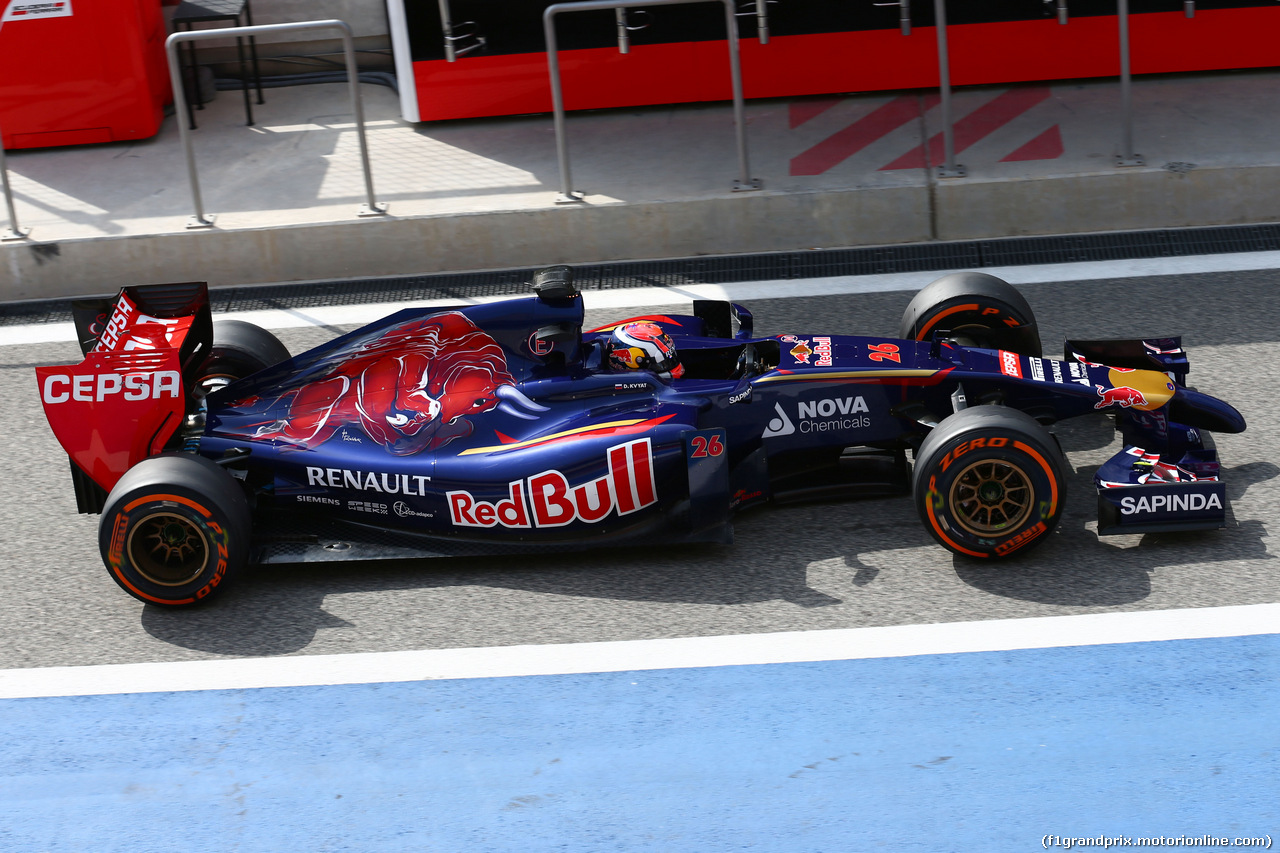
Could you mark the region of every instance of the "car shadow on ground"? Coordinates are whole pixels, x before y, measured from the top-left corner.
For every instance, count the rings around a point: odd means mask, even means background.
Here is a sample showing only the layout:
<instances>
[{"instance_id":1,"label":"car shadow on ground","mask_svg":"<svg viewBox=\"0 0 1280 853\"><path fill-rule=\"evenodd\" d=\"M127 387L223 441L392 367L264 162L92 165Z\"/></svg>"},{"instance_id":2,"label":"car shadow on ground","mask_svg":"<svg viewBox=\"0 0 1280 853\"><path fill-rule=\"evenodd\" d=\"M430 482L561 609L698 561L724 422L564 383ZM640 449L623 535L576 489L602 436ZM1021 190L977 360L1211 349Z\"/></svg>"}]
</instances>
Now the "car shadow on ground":
<instances>
[{"instance_id":1,"label":"car shadow on ground","mask_svg":"<svg viewBox=\"0 0 1280 853\"><path fill-rule=\"evenodd\" d=\"M1264 542L1268 529L1243 499L1250 486L1275 478L1280 468L1270 462L1253 462L1222 470L1229 503L1227 527L1217 530L1097 537L1092 485L1093 467L1079 468L1072 479L1073 502L1064 513L1058 529L1047 542L1013 561L987 562L956 556L954 562L957 574L966 584L994 595L1038 603L1091 606L1121 605L1139 601L1151 594L1151 574L1167 566L1271 559Z\"/></svg>"},{"instance_id":2,"label":"car shadow on ground","mask_svg":"<svg viewBox=\"0 0 1280 853\"><path fill-rule=\"evenodd\" d=\"M395 620L420 634L428 620L439 619L442 645L492 645L494 636L521 637L516 642L534 642L536 636L574 633L554 620L588 620L610 613L656 628L650 605L706 605L730 608L777 602L808 610L842 606L846 597L809 584L810 573L841 576L850 592L875 578L878 570L859 561L857 553L930 545L930 539L915 521L907 497L893 500L764 510L739 517L734 545L643 546L524 557L482 557L259 566L248 570L208 605L175 611L147 605L142 612L142 628L155 638L171 645L221 655L281 655L304 650L324 628L370 631L332 614L325 606L327 596L370 596L378 600L371 607L388 609L379 636L399 634ZM607 625L596 631L588 625L582 633L606 638ZM419 602L413 612L401 599Z\"/></svg>"},{"instance_id":3,"label":"car shadow on ground","mask_svg":"<svg viewBox=\"0 0 1280 853\"><path fill-rule=\"evenodd\" d=\"M326 641L326 652L570 642L652 636L679 636L696 629L688 604L707 616L706 606L723 615L718 632L796 630L1018 615L988 597L1045 605L1101 607L1131 605L1151 595L1151 575L1159 566L1266 558L1263 522L1249 518L1224 531L1097 538L1089 468L1072 474L1073 499L1058 529L1036 548L996 564L949 555L920 526L910 497L764 509L738 517L734 545L650 546L517 558L465 558L267 566L252 569L207 606L177 612L150 606L141 612L142 629L160 642L203 653L232 656L280 656L307 650L322 632L335 629L348 635ZM1224 472L1231 500L1238 501L1251 484L1273 478L1280 470L1269 463L1249 463ZM982 595L970 600L955 595L955 579ZM922 601L933 615L917 613Z\"/></svg>"}]
</instances>

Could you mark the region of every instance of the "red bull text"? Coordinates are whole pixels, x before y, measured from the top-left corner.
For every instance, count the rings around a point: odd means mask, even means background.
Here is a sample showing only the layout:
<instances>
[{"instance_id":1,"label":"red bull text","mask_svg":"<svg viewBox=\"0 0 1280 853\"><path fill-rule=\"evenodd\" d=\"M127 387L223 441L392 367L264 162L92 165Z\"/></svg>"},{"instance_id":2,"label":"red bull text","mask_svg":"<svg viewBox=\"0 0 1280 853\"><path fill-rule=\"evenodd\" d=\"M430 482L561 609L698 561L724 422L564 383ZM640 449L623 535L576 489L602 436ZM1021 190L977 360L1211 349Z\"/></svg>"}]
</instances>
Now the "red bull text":
<instances>
[{"instance_id":1,"label":"red bull text","mask_svg":"<svg viewBox=\"0 0 1280 853\"><path fill-rule=\"evenodd\" d=\"M574 487L560 471L552 470L509 483L507 497L496 502L478 501L470 491L460 490L445 493L454 526L488 528L499 526L514 529L560 527L576 522L598 523L615 511L620 518L657 502L651 442L645 438L609 448L606 453L608 471L604 476Z\"/></svg>"}]
</instances>

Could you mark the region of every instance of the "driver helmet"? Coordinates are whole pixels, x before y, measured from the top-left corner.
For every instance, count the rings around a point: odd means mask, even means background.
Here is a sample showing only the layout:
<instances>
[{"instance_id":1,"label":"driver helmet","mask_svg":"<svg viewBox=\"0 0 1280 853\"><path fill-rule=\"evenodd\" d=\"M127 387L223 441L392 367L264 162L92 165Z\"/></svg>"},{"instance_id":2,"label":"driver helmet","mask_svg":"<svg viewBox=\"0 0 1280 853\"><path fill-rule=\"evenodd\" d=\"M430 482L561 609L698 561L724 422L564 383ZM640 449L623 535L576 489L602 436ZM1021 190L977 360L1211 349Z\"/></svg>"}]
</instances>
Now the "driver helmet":
<instances>
[{"instance_id":1,"label":"driver helmet","mask_svg":"<svg viewBox=\"0 0 1280 853\"><path fill-rule=\"evenodd\" d=\"M683 376L684 370L678 359L676 348L670 336L658 324L651 322L634 322L625 324L613 330L607 345L608 362L612 370L652 370L664 379L679 378Z\"/></svg>"}]
</instances>

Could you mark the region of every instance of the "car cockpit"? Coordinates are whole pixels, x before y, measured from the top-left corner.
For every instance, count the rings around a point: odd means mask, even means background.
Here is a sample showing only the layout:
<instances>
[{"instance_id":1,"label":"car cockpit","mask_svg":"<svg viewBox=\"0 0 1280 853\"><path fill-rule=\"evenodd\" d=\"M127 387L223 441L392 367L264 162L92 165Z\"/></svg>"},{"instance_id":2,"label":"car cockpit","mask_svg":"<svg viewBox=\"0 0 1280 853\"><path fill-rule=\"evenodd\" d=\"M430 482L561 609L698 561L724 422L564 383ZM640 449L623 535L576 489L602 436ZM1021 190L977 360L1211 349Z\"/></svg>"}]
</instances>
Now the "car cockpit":
<instances>
[{"instance_id":1,"label":"car cockpit","mask_svg":"<svg viewBox=\"0 0 1280 853\"><path fill-rule=\"evenodd\" d=\"M752 340L753 317L747 308L722 300L694 300L692 315L672 314L638 316L583 333L579 294L570 267L560 266L538 271L532 284L540 302L559 315L554 322L544 322L530 332L526 346L540 363L531 379L546 371L631 376L637 381L650 373L663 382L680 379L740 382L779 366L781 347L774 339ZM573 308L579 308L577 316L568 316Z\"/></svg>"}]
</instances>

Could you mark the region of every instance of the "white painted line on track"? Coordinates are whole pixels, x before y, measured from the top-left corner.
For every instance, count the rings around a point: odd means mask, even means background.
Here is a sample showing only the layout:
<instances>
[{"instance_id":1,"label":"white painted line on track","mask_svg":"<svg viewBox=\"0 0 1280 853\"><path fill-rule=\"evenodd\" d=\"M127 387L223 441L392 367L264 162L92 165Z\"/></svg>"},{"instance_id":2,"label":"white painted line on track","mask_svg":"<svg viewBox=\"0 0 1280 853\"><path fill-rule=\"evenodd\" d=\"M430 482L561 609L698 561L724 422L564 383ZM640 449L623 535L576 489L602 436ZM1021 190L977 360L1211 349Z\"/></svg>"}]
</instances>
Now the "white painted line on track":
<instances>
[{"instance_id":1,"label":"white painted line on track","mask_svg":"<svg viewBox=\"0 0 1280 853\"><path fill-rule=\"evenodd\" d=\"M1096 614L1006 620L670 639L373 653L0 670L0 699L373 683L612 672L867 659L1229 637L1280 633L1280 603L1209 608Z\"/></svg>"},{"instance_id":2,"label":"white painted line on track","mask_svg":"<svg viewBox=\"0 0 1280 853\"><path fill-rule=\"evenodd\" d=\"M726 299L736 301L917 290L948 272L941 271L783 280L660 288L629 288L587 292L588 309L617 309L689 304L693 299ZM1046 283L1216 272L1251 271L1280 269L1280 251L1163 258L984 268L980 270L1021 286ZM312 307L305 310L287 309L218 313L215 320L236 319L275 329L321 326L346 326L367 324L404 308L440 307L493 302L512 298L515 294L476 298L450 298L404 302ZM0 327L0 346L75 341L74 325L67 322Z\"/></svg>"}]
</instances>

